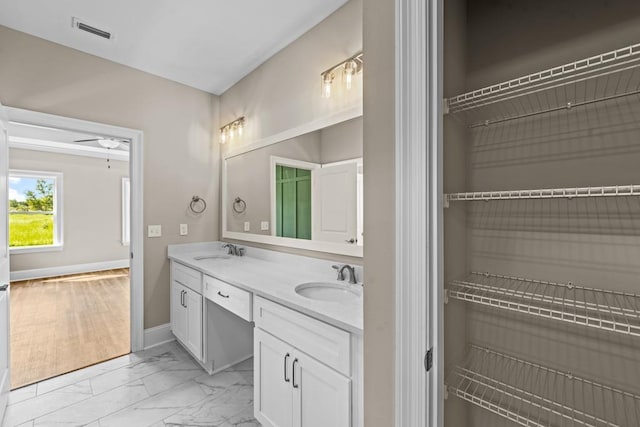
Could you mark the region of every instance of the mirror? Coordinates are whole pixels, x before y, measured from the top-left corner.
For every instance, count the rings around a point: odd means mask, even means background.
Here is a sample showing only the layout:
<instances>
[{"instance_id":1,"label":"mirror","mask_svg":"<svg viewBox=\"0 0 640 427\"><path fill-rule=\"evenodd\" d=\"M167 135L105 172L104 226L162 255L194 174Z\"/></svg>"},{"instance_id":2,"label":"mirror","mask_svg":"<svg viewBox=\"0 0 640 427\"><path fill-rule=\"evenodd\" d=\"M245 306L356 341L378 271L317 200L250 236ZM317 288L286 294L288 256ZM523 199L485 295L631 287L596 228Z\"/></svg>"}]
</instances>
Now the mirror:
<instances>
[{"instance_id":1,"label":"mirror","mask_svg":"<svg viewBox=\"0 0 640 427\"><path fill-rule=\"evenodd\" d=\"M360 116L255 149L227 157L225 161L223 199L223 237L309 249L356 256L362 256L363 234L363 167L362 161L363 145L362 117Z\"/></svg>"}]
</instances>

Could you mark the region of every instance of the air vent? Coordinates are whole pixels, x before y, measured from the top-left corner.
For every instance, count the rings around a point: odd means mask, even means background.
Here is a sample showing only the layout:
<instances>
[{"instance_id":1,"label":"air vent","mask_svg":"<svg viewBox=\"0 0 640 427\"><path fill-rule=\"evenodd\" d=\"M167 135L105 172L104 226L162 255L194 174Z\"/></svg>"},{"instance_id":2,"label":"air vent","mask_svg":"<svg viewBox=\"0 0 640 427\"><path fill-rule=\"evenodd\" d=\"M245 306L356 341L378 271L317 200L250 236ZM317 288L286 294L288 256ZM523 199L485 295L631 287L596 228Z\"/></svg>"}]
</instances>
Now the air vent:
<instances>
[{"instance_id":1,"label":"air vent","mask_svg":"<svg viewBox=\"0 0 640 427\"><path fill-rule=\"evenodd\" d=\"M72 20L72 27L77 29L94 35L108 40L112 40L114 36L110 32L95 27L84 22L79 19L74 17Z\"/></svg>"}]
</instances>

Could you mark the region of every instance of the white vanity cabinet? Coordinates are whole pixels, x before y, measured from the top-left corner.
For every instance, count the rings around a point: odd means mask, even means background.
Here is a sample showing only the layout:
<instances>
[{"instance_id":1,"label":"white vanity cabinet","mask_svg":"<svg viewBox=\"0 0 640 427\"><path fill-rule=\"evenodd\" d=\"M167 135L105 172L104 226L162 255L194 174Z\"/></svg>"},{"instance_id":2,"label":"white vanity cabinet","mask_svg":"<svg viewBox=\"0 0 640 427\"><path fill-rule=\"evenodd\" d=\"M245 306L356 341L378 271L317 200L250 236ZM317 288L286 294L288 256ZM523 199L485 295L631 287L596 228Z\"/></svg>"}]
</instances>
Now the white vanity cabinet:
<instances>
[{"instance_id":1,"label":"white vanity cabinet","mask_svg":"<svg viewBox=\"0 0 640 427\"><path fill-rule=\"evenodd\" d=\"M254 304L254 318L256 326L254 332L254 415L263 425L273 427L350 427L352 423L351 337L349 333L265 299L256 296Z\"/></svg>"},{"instance_id":2,"label":"white vanity cabinet","mask_svg":"<svg viewBox=\"0 0 640 427\"><path fill-rule=\"evenodd\" d=\"M173 261L171 263L171 328L173 333L182 344L195 358L203 362L203 308L202 285L202 273L196 270Z\"/></svg>"}]
</instances>

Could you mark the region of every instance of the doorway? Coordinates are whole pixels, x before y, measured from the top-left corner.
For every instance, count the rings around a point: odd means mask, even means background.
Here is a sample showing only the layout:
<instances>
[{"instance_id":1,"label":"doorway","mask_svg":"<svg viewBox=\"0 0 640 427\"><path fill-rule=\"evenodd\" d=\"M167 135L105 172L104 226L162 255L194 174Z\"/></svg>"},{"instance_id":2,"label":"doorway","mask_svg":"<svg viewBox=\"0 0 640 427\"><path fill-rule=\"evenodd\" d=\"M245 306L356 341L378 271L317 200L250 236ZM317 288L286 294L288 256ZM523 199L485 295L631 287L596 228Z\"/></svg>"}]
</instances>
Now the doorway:
<instances>
[{"instance_id":1,"label":"doorway","mask_svg":"<svg viewBox=\"0 0 640 427\"><path fill-rule=\"evenodd\" d=\"M11 317L12 389L93 364L143 348L142 303L142 132L138 131L7 107L9 118L10 205L11 281Z\"/></svg>"}]
</instances>

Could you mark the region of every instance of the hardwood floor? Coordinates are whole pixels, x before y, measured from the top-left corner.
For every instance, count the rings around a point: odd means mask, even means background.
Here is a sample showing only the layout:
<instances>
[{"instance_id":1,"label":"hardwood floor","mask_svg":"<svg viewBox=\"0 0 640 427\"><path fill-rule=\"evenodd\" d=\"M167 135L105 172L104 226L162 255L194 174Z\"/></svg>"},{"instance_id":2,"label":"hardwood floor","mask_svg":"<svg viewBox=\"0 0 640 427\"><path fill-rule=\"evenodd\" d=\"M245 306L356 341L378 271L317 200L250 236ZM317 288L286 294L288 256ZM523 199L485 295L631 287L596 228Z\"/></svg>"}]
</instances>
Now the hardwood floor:
<instances>
[{"instance_id":1,"label":"hardwood floor","mask_svg":"<svg viewBox=\"0 0 640 427\"><path fill-rule=\"evenodd\" d=\"M13 389L129 353L130 349L130 312L129 269L107 271L17 282L11 284L10 304L11 324L11 385Z\"/></svg>"}]
</instances>

